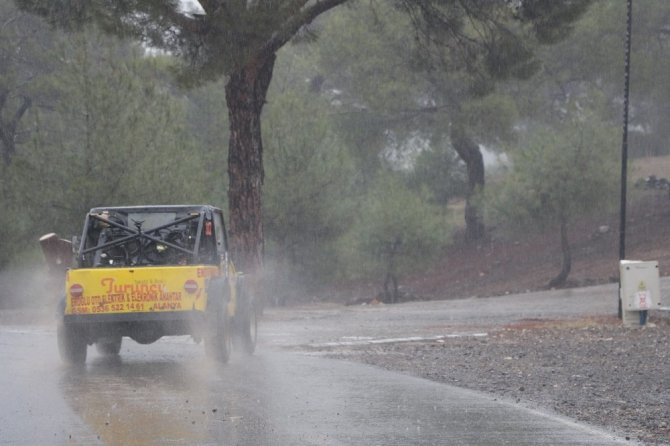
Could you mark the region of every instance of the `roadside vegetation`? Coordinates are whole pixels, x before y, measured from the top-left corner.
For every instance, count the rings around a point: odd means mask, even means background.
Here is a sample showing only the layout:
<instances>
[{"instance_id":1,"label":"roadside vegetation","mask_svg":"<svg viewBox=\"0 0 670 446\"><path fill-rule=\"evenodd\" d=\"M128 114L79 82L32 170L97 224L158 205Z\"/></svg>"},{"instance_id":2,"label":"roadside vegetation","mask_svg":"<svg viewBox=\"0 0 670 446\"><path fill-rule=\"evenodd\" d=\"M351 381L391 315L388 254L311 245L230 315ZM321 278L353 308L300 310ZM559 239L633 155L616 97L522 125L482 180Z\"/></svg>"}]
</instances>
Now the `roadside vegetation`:
<instances>
[{"instance_id":1,"label":"roadside vegetation","mask_svg":"<svg viewBox=\"0 0 670 446\"><path fill-rule=\"evenodd\" d=\"M37 237L52 231L66 237L79 233L83 214L93 206L183 203L210 203L223 208L231 221L233 249L252 270L262 263L270 285L267 298L277 303L314 294L314 290L359 281L373 284L381 300L392 302L406 298L403 285L459 256L472 255L500 240L523 243L542 234L556 268L544 285L559 287L571 284L572 261L582 242L570 234L585 221L609 220L617 208L626 2L588 2L522 1L516 10L502 1L487 9L467 0L451 7L435 0L385 2L331 1L325 9L275 42L270 55L248 53L254 42L213 48L229 56L218 63L188 58L198 37L177 48L142 29L113 28L124 17L96 16L97 10L71 20L66 9L54 11L49 2L19 1L0 4L0 270L11 271L41 264ZM669 155L666 105L670 99L667 28L670 5L660 0L649 0L634 9L630 150L632 158ZM266 63L267 91L245 106L232 92L249 58ZM244 9L245 24L267 24L259 38L272 35L276 11ZM0 306L15 305L16 299L0 291ZM242 166L234 164L241 152L251 157ZM258 116L239 116L252 104ZM241 121L254 124L241 134Z\"/></svg>"}]
</instances>

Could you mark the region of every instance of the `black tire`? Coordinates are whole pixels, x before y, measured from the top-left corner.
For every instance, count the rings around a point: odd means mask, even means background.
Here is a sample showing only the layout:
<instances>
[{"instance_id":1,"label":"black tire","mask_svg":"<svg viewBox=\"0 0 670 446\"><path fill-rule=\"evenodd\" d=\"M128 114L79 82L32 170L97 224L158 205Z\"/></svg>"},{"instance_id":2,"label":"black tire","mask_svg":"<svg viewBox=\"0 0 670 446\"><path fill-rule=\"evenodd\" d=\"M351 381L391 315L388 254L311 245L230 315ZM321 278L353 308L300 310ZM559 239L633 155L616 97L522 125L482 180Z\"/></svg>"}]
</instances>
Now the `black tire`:
<instances>
[{"instance_id":1,"label":"black tire","mask_svg":"<svg viewBox=\"0 0 670 446\"><path fill-rule=\"evenodd\" d=\"M254 353L257 341L258 323L258 314L255 304L243 290L239 297L239 313L236 319L236 333L239 345L243 352L250 355Z\"/></svg>"},{"instance_id":2,"label":"black tire","mask_svg":"<svg viewBox=\"0 0 670 446\"><path fill-rule=\"evenodd\" d=\"M228 314L226 305L218 303L213 310L211 320L209 321L208 336L205 340L205 348L207 356L221 363L227 363L229 359L232 349L232 321Z\"/></svg>"},{"instance_id":3,"label":"black tire","mask_svg":"<svg viewBox=\"0 0 670 446\"><path fill-rule=\"evenodd\" d=\"M60 356L63 362L69 365L82 365L86 362L87 346L87 342L83 335L74 328L66 324L60 323L57 328L57 339Z\"/></svg>"},{"instance_id":4,"label":"black tire","mask_svg":"<svg viewBox=\"0 0 670 446\"><path fill-rule=\"evenodd\" d=\"M122 337L118 336L120 337L114 338L110 338L103 340L99 341L95 343L98 353L104 356L115 356L119 355L121 349L122 343Z\"/></svg>"}]
</instances>

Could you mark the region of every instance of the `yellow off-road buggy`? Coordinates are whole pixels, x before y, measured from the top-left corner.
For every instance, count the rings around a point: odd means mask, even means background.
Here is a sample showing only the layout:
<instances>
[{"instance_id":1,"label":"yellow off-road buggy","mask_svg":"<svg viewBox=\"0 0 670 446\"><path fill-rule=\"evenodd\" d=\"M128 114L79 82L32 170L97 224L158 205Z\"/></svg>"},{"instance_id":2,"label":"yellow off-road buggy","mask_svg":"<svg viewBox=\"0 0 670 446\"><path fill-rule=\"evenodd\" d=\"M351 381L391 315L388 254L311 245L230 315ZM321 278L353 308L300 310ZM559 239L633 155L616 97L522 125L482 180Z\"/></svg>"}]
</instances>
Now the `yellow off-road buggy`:
<instances>
[{"instance_id":1,"label":"yellow off-road buggy","mask_svg":"<svg viewBox=\"0 0 670 446\"><path fill-rule=\"evenodd\" d=\"M163 336L178 335L192 335L197 341L204 340L207 354L219 361L226 362L231 352L234 334L243 351L253 354L256 344L258 312L253 298L245 287L243 275L237 271L228 257L226 232L221 209L206 205L103 207L91 209L86 218L81 238L75 237L73 244L75 256L72 268L66 270L65 295L59 306L57 336L61 358L69 364L82 364L86 361L87 346L95 344L100 354L119 355L123 336L142 344L153 343Z\"/></svg>"}]
</instances>

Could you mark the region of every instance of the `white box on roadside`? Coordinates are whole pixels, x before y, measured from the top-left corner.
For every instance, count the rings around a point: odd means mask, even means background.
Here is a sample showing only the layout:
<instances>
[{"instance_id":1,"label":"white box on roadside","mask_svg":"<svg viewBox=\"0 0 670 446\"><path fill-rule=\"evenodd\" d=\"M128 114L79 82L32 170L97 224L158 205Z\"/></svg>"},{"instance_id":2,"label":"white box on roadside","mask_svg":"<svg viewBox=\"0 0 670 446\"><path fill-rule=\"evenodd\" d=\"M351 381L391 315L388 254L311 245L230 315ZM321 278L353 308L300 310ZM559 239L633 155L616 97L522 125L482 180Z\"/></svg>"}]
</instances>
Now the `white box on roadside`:
<instances>
[{"instance_id":1,"label":"white box on roadside","mask_svg":"<svg viewBox=\"0 0 670 446\"><path fill-rule=\"evenodd\" d=\"M622 303L622 309L625 311L638 311L655 309L661 305L659 270L657 261L640 261L622 260L620 263L620 280L621 286L620 290Z\"/></svg>"}]
</instances>

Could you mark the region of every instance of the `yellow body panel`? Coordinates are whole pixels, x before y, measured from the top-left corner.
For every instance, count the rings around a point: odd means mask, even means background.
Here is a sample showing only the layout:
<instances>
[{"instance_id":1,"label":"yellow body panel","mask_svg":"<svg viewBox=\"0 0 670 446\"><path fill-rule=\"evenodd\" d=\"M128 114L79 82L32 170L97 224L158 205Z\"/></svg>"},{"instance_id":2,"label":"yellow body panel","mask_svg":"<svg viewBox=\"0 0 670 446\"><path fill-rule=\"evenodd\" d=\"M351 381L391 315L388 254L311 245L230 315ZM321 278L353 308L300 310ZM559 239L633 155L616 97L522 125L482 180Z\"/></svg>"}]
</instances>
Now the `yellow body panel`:
<instances>
[{"instance_id":1,"label":"yellow body panel","mask_svg":"<svg viewBox=\"0 0 670 446\"><path fill-rule=\"evenodd\" d=\"M210 278L219 276L219 268L211 265L192 265L190 266L167 266L124 268L91 268L69 270L66 275L66 303L65 314L70 315L190 311L205 311L207 304L207 285ZM231 296L231 300L235 302L235 296Z\"/></svg>"}]
</instances>

